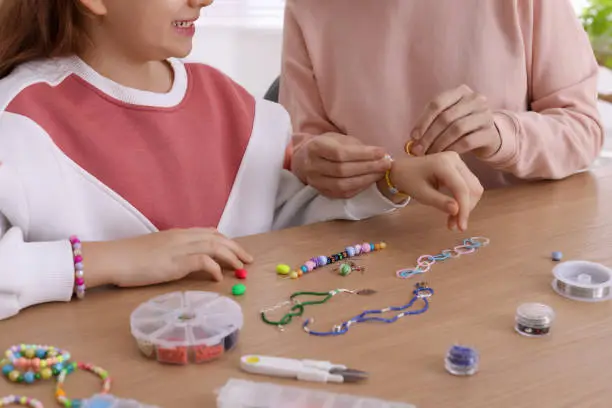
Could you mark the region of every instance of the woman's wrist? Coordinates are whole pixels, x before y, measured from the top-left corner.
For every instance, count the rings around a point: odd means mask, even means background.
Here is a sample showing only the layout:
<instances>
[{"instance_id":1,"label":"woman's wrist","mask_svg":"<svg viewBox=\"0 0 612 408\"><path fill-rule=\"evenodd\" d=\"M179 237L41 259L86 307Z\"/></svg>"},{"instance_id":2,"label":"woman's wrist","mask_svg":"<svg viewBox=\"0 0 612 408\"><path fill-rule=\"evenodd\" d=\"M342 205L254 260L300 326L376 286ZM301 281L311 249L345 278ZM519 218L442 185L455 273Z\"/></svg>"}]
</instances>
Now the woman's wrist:
<instances>
[{"instance_id":1,"label":"woman's wrist","mask_svg":"<svg viewBox=\"0 0 612 408\"><path fill-rule=\"evenodd\" d=\"M393 161L391 167L377 183L377 186L379 190L387 199L395 204L401 204L405 202L409 197L409 196L400 191L397 187L397 185L394 180L396 175L397 167Z\"/></svg>"}]
</instances>

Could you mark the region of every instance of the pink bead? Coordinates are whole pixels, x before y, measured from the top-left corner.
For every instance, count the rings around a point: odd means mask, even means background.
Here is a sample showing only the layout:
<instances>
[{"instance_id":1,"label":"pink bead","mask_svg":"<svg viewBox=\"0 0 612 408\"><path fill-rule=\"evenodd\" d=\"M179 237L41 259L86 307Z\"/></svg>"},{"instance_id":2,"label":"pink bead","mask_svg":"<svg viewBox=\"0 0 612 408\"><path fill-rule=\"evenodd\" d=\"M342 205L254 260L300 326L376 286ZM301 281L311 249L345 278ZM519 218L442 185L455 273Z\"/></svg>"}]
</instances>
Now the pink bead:
<instances>
[{"instance_id":1,"label":"pink bead","mask_svg":"<svg viewBox=\"0 0 612 408\"><path fill-rule=\"evenodd\" d=\"M362 252L365 253L369 253L371 249L370 245L367 243L365 243L361 245Z\"/></svg>"},{"instance_id":2,"label":"pink bead","mask_svg":"<svg viewBox=\"0 0 612 408\"><path fill-rule=\"evenodd\" d=\"M74 258L74 263L79 263L83 261L83 259L81 255L76 255Z\"/></svg>"},{"instance_id":3,"label":"pink bead","mask_svg":"<svg viewBox=\"0 0 612 408\"><path fill-rule=\"evenodd\" d=\"M361 246L362 245L358 244L354 246L356 255L359 255L361 252Z\"/></svg>"},{"instance_id":4,"label":"pink bead","mask_svg":"<svg viewBox=\"0 0 612 408\"><path fill-rule=\"evenodd\" d=\"M76 278L75 282L77 286L81 286L84 285L85 281L84 283L84 278L80 277L81 278Z\"/></svg>"},{"instance_id":5,"label":"pink bead","mask_svg":"<svg viewBox=\"0 0 612 408\"><path fill-rule=\"evenodd\" d=\"M39 370L40 366L40 360L39 358L36 358L32 359L32 365L35 370Z\"/></svg>"},{"instance_id":6,"label":"pink bead","mask_svg":"<svg viewBox=\"0 0 612 408\"><path fill-rule=\"evenodd\" d=\"M77 236L74 235L70 237L69 240L71 243L72 244L76 244L74 243L80 242L80 241Z\"/></svg>"},{"instance_id":7,"label":"pink bead","mask_svg":"<svg viewBox=\"0 0 612 408\"><path fill-rule=\"evenodd\" d=\"M308 269L309 272L314 270L316 267L316 263L315 263L312 261L307 261L305 264L305 265Z\"/></svg>"},{"instance_id":8,"label":"pink bead","mask_svg":"<svg viewBox=\"0 0 612 408\"><path fill-rule=\"evenodd\" d=\"M26 359L22 357L16 361L16 364L17 366L25 369L29 367L29 360Z\"/></svg>"}]
</instances>

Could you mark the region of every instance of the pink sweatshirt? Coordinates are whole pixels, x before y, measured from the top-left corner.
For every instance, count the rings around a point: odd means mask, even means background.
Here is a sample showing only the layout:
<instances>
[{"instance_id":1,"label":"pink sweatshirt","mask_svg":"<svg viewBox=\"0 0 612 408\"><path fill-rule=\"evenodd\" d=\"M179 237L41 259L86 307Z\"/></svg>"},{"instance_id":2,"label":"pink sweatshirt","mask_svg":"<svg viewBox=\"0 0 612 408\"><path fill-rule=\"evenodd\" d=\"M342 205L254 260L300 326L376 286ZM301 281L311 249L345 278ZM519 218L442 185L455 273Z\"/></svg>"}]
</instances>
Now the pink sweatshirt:
<instances>
[{"instance_id":1,"label":"pink sweatshirt","mask_svg":"<svg viewBox=\"0 0 612 408\"><path fill-rule=\"evenodd\" d=\"M482 162L469 154L463 157L487 188L506 185L522 179L560 179L588 167L598 155L603 143L603 132L596 105L597 67L590 44L568 0L332 0L288 0L287 4L280 100L291 115L295 133L294 141L296 150L309 137L327 132L337 132L357 137L367 144L383 146L393 155L400 155L413 127L427 104L440 93L464 84L487 97L502 137L502 147L494 156Z\"/></svg>"}]
</instances>

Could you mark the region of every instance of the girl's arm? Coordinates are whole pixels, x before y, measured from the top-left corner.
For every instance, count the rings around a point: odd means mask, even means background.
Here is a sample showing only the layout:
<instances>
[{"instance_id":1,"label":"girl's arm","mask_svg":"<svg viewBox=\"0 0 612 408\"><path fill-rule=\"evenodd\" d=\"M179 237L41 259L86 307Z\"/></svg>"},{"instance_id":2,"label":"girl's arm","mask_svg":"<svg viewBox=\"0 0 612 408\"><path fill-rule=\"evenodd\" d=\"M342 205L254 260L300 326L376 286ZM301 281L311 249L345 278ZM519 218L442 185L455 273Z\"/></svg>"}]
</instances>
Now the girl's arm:
<instances>
[{"instance_id":1,"label":"girl's arm","mask_svg":"<svg viewBox=\"0 0 612 408\"><path fill-rule=\"evenodd\" d=\"M530 87L531 111L522 113L507 111L495 111L495 121L502 139L501 149L486 161L496 168L510 172L523 179L560 179L589 167L601 151L604 135L597 108L597 85L598 69L588 37L581 26L569 1L519 1L518 5L526 40Z\"/></svg>"}]
</instances>

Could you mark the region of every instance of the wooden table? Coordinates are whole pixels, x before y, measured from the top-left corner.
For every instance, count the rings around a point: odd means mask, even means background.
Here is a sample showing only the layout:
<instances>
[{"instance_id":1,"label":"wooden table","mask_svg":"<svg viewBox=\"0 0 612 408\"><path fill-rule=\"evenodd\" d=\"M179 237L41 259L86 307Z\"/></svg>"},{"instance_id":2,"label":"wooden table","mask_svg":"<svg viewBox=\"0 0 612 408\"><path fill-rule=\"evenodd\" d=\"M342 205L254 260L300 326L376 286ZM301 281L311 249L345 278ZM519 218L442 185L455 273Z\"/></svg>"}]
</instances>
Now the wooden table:
<instances>
[{"instance_id":1,"label":"wooden table","mask_svg":"<svg viewBox=\"0 0 612 408\"><path fill-rule=\"evenodd\" d=\"M129 333L130 311L148 298L174 290L209 290L227 294L235 281L230 275L223 283L215 284L195 279L158 287L90 293L85 301L68 304L51 304L32 308L0 324L2 348L18 342L51 344L71 350L75 359L97 363L110 371L114 379L113 393L170 408L214 407L214 391L232 377L267 382L276 380L243 374L238 367L239 356L249 353L328 360L371 372L371 379L363 385L319 385L286 380L280 383L408 402L421 407L526 407L612 407L612 302L592 304L568 301L551 290L551 251L563 251L565 259L585 259L612 265L612 168L601 168L561 182L528 185L502 191L489 191L474 215L467 235L445 231L443 217L431 209L415 205L401 212L358 223L328 223L242 239L242 243L258 257L250 272L247 295L239 299L245 314L245 326L238 348L215 363L183 367L165 366L141 357ZM415 280L403 281L393 276L396 269L413 265L417 256L450 247L468 236L488 236L492 244L476 253L435 265L426 278L436 292L429 311L425 315L409 317L391 325L365 324L354 326L347 335L334 338L313 338L305 334L297 321L282 333L260 322L258 310L276 303L296 290L328 290L339 287L376 289L379 293L369 298L337 297L329 304L309 309L307 314L316 318L316 328L328 328L366 308L403 304L410 298ZM278 279L273 269L280 262L296 265L315 254L328 254L360 241L388 241L389 249L362 258L368 270L345 278L323 270L296 281ZM515 308L523 302L543 302L553 307L558 315L548 338L524 338L513 331ZM482 353L480 373L470 378L453 377L444 371L443 360L447 348L456 342L474 346ZM52 407L50 383L19 387L0 380L0 394L21 393L38 397ZM86 374L77 374L68 381L68 390L73 398L97 391L98 381Z\"/></svg>"}]
</instances>

